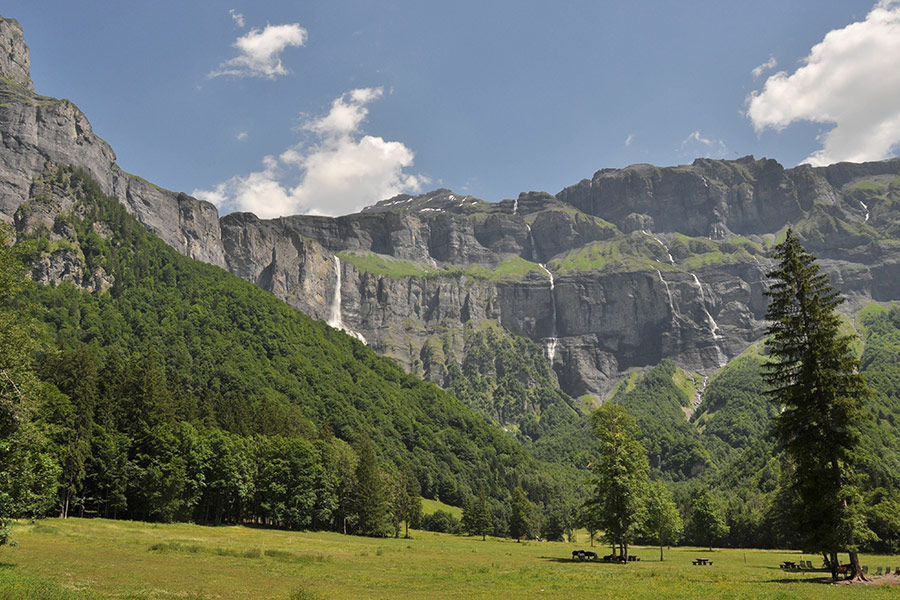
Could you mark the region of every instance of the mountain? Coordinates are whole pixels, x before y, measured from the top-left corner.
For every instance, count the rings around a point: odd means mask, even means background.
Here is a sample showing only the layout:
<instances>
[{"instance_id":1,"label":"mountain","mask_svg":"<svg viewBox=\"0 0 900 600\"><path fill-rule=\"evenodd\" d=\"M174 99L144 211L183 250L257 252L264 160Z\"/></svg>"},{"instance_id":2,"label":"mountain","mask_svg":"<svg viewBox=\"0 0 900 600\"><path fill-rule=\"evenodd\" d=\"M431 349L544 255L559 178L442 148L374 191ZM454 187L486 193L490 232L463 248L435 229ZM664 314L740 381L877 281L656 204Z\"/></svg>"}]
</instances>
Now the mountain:
<instances>
[{"instance_id":1,"label":"mountain","mask_svg":"<svg viewBox=\"0 0 900 600\"><path fill-rule=\"evenodd\" d=\"M349 332L412 373L451 389L501 424L515 427L529 414L539 415L549 406L579 407L571 398L606 396L635 369L647 369L668 358L687 372L709 376L761 338L766 301L763 292L769 253L786 227L792 225L841 290L851 298L848 313L871 301L884 302L900 298L900 160L786 169L771 159L697 160L690 165L663 168L646 165L604 170L555 194L531 192L500 202L488 202L442 189L419 196L399 195L355 214L335 218L301 215L264 220L243 212L219 217L214 206L179 193L165 191L120 170L110 147L93 133L85 116L70 102L36 95L28 74L28 55L17 22L3 19L0 127L5 150L0 157L0 217L10 221L49 162L82 167L146 226L182 254L222 267L268 291L300 311ZM541 347L548 367L528 358L530 367L512 374L500 364L488 365L477 341L486 329L509 347L521 347L530 358ZM476 391L460 382L465 371L480 375L487 390ZM540 389L523 403L517 396L523 390Z\"/></svg>"},{"instance_id":2,"label":"mountain","mask_svg":"<svg viewBox=\"0 0 900 600\"><path fill-rule=\"evenodd\" d=\"M592 462L592 437L585 414L601 400L621 403L638 419L654 478L668 480L685 510L691 491L708 486L725 495L732 532L726 543L757 546L790 543L774 519L782 460L769 426L776 409L766 400L760 370L768 255L791 225L845 296L846 331L857 329L864 373L873 389L860 466L875 508L900 487L898 342L900 283L900 160L787 169L769 159L697 160L689 166L606 169L555 194L532 192L492 203L444 189L387 199L356 214L333 218L301 215L265 220L240 212L219 217L216 207L125 173L115 163L115 155L72 102L39 96L30 79L27 47L17 21L0 18L0 221L11 224L17 240L11 250L0 244L0 266L16 252L30 270L19 298L0 286L0 334L26 335L9 324L36 322L34 427L21 430L33 451L0 475L21 497L46 498L35 490L51 481L76 494L81 507L119 516L207 521L255 519L284 525L338 528L349 490L337 481L307 481L309 473L349 472L357 454L347 443L373 443L395 485L410 468L425 495L460 504L482 485L493 500L496 531L504 531L507 494L518 485L545 508L576 501L583 472ZM306 488L272 499L285 481ZM883 541L891 539L890 519L877 517ZM15 510L16 514L47 514L47 507ZM1 358L25 351L8 343ZM298 512L296 502L325 504Z\"/></svg>"}]
</instances>

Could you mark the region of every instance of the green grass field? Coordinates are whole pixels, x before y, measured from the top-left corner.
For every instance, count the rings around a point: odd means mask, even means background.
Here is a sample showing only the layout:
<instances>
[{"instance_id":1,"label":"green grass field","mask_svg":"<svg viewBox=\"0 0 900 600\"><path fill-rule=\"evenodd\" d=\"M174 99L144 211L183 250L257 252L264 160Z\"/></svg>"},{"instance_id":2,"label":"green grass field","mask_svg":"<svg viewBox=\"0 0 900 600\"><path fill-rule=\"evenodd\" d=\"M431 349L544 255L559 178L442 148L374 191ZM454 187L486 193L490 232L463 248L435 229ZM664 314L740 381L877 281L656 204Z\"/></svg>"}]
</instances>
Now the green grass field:
<instances>
[{"instance_id":1,"label":"green grass field","mask_svg":"<svg viewBox=\"0 0 900 600\"><path fill-rule=\"evenodd\" d=\"M315 598L671 598L852 599L898 598L899 587L834 585L815 582L823 573L784 573L777 565L785 559L801 559L798 552L672 548L661 564L657 548L638 548L633 552L644 560L625 565L571 562L572 549L587 548L587 543L530 542L526 543L415 532L413 539L367 539L328 533L289 532L241 527L206 527L182 524L164 525L104 520L47 520L15 526L14 536L19 546L0 548L0 599L175 598L199 599L226 598L302 599ZM900 566L900 557L864 557L863 564ZM713 559L712 567L693 567L690 562L698 556ZM816 564L821 559L805 555Z\"/></svg>"}]
</instances>

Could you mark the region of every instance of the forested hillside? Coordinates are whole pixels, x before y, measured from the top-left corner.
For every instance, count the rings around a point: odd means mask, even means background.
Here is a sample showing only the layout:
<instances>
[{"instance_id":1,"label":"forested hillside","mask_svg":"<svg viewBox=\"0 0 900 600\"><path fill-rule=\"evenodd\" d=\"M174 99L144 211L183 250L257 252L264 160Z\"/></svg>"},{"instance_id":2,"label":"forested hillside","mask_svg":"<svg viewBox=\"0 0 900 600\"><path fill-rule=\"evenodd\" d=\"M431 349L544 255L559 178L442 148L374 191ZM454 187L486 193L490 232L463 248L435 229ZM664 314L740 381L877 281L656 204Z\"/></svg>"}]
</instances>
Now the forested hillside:
<instances>
[{"instance_id":1,"label":"forested hillside","mask_svg":"<svg viewBox=\"0 0 900 600\"><path fill-rule=\"evenodd\" d=\"M669 481L684 515L689 516L698 492L710 491L730 530L718 541L726 545L750 547L792 547L798 545L787 519L791 498L784 495L782 475L786 457L772 430L772 420L779 409L767 396L762 367L766 359L752 349L713 376L704 389L699 384L693 391L690 385L700 383L667 361L623 383L611 401L621 403L636 417L655 478ZM865 402L866 417L861 428L861 450L857 468L866 498L866 518L880 540L871 547L887 551L897 550L900 531L900 505L897 491L900 487L900 338L900 304L886 308L871 304L859 313L863 373L873 393ZM702 544L701 532L687 530L687 540ZM689 408L699 395L702 399L693 410Z\"/></svg>"},{"instance_id":2,"label":"forested hillside","mask_svg":"<svg viewBox=\"0 0 900 600\"><path fill-rule=\"evenodd\" d=\"M4 319L28 325L27 333L4 359L4 375L35 381L26 394L4 389L4 399L19 406L19 426L0 459L10 513L22 516L60 512L152 519L208 522L254 520L298 527L342 528L344 518L353 514L359 450L371 445L378 456L385 489L420 488L423 495L458 505L481 488L501 504L514 486L522 486L535 502L548 503L577 480L559 467L538 463L517 443L448 393L411 375L356 340L298 312L257 287L218 268L183 257L145 229L114 198L106 197L86 174L59 166L34 185L35 194L16 214L17 242L12 250L4 248L5 278L16 283L3 298ZM12 251L44 285L13 275ZM30 365L21 374L9 369Z\"/></svg>"}]
</instances>

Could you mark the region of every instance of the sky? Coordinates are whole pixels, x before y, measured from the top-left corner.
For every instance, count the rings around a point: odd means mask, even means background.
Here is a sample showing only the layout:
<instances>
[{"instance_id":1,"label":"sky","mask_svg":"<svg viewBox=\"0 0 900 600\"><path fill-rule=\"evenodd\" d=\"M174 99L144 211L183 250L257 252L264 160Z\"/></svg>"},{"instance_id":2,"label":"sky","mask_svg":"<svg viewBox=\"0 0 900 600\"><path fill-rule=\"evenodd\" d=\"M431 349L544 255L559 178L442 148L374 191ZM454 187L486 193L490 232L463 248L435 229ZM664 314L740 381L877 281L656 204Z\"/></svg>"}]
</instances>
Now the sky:
<instances>
[{"instance_id":1,"label":"sky","mask_svg":"<svg viewBox=\"0 0 900 600\"><path fill-rule=\"evenodd\" d=\"M221 213L249 210L266 219L289 214L347 214L399 193L420 193L441 187L494 202L525 191L557 192L605 168L647 163L665 166L691 163L696 157L735 158L747 155L774 158L786 166L884 159L900 152L900 0L759 0L755 2L689 1L467 1L278 0L264 1L4 0L0 13L23 24L37 92L70 99L86 113L96 133L111 143L121 167L160 186L216 203Z\"/></svg>"}]
</instances>

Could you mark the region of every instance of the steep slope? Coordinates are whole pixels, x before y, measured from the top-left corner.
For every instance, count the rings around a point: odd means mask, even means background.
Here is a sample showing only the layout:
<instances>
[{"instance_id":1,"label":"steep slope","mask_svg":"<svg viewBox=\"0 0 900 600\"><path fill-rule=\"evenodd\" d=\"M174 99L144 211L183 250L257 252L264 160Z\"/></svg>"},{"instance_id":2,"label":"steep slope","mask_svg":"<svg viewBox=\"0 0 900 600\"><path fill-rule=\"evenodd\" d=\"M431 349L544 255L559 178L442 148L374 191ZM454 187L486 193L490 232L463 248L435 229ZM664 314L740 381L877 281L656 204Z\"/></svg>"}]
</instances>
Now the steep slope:
<instances>
[{"instance_id":1,"label":"steep slope","mask_svg":"<svg viewBox=\"0 0 900 600\"><path fill-rule=\"evenodd\" d=\"M495 204L441 189L416 197L401 195L352 215L330 218L301 215L268 220L237 213L218 218L215 207L184 195L161 190L119 170L110 147L92 133L85 116L70 103L36 95L29 79L27 50L16 21L3 19L2 38L9 59L0 64L0 136L0 218L11 220L16 207L34 194L33 185L50 162L81 166L144 224L182 254L221 266L268 291L300 311L349 332L415 374L453 389L500 424L514 426L552 406L564 408L584 394L606 397L634 369L648 368L667 358L686 371L710 375L761 338L767 256L788 223L796 227L808 249L818 255L834 283L850 296L849 310L871 301L900 300L900 160L786 169L773 160L747 157L732 161L699 159L690 165L665 168L643 165L603 170L555 195L533 191ZM477 370L492 391L486 395L451 374L468 370L472 332L490 328L504 344L519 346L527 340L542 348L549 371L523 374L518 382L527 389L538 385L543 402L519 402L517 387L489 369Z\"/></svg>"},{"instance_id":2,"label":"steep slope","mask_svg":"<svg viewBox=\"0 0 900 600\"><path fill-rule=\"evenodd\" d=\"M63 388L82 377L72 357L87 356L97 388L69 418L79 423L84 418L107 428L103 435L128 435L134 451L149 452L133 428L144 421L177 430L182 422L225 431L238 437L275 436L313 440L333 435L348 442L371 438L383 460L398 470L409 467L416 475L424 495L459 504L482 485L501 500L515 483L528 482L534 496L548 498L572 478L557 468L536 463L521 446L449 394L406 373L359 342L293 310L269 294L221 269L182 257L138 224L115 199L104 195L86 172L59 165L32 185L39 192L16 211L16 248L38 280L51 271L50 285L32 284L17 305L31 305L46 328L45 376ZM52 399L45 417L54 424L58 411Z\"/></svg>"},{"instance_id":3,"label":"steep slope","mask_svg":"<svg viewBox=\"0 0 900 600\"><path fill-rule=\"evenodd\" d=\"M218 215L215 207L182 194L164 190L121 170L115 163L116 155L106 142L94 134L87 118L72 102L43 96L36 94L30 76L30 60L21 27L17 21L0 16L0 147L0 222L9 222L20 204L31 197L32 180L45 170L47 162L75 165L86 170L99 184L103 192L118 198L143 224L182 254L220 266L224 264L219 232Z\"/></svg>"}]
</instances>

